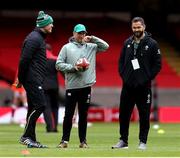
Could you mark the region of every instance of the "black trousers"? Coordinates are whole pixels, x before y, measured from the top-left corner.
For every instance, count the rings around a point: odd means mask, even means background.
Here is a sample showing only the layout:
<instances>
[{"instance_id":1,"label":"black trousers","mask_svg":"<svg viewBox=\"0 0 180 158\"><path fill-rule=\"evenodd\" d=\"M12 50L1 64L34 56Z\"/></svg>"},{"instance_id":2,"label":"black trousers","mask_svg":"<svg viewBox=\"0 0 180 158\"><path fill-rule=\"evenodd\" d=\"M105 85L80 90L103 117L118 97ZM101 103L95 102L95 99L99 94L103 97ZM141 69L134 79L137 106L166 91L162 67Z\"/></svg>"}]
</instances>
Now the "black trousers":
<instances>
[{"instance_id":1,"label":"black trousers","mask_svg":"<svg viewBox=\"0 0 180 158\"><path fill-rule=\"evenodd\" d=\"M150 112L152 96L151 88L148 86L134 88L130 87L124 85L122 89L120 100L120 110L119 108L120 113L119 117L120 125L120 135L121 135L120 139L127 143L128 143L129 127L129 125L131 117L132 112L135 105L136 104L139 114L139 121L140 125L139 134L139 140L144 143L146 143L150 126Z\"/></svg>"},{"instance_id":2,"label":"black trousers","mask_svg":"<svg viewBox=\"0 0 180 158\"><path fill-rule=\"evenodd\" d=\"M58 113L59 105L58 100L59 90L57 89L50 89L48 90L44 90L45 92L45 94L47 105L43 113L44 115L45 122L46 124L46 128L47 132L56 131L57 131L58 119Z\"/></svg>"},{"instance_id":3,"label":"black trousers","mask_svg":"<svg viewBox=\"0 0 180 158\"><path fill-rule=\"evenodd\" d=\"M26 91L28 104L28 110L26 120L26 125L24 131L23 137L28 137L35 141L36 141L36 132L35 134L36 122L37 120L44 110L46 105L45 97L44 92L43 88L42 90L42 85L35 83L28 83L30 82L23 84L24 87Z\"/></svg>"},{"instance_id":4,"label":"black trousers","mask_svg":"<svg viewBox=\"0 0 180 158\"><path fill-rule=\"evenodd\" d=\"M91 92L91 87L85 87L87 88L76 89L72 89L66 90L66 94L65 109L65 114L63 124L63 133L62 140L67 141L69 141L70 137L70 134L72 126L72 121L76 105L78 102L78 110L79 118L78 127L78 131L80 142L86 141L87 125L87 119L88 109L90 104Z\"/></svg>"}]
</instances>

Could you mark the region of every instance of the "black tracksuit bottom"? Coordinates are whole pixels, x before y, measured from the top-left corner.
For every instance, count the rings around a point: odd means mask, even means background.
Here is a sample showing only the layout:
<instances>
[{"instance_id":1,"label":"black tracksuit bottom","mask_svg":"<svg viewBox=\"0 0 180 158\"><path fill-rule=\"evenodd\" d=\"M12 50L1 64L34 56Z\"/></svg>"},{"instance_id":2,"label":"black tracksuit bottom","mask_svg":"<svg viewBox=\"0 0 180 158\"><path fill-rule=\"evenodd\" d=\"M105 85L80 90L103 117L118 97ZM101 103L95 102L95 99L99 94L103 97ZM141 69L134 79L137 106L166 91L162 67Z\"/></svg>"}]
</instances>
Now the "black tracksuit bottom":
<instances>
[{"instance_id":1,"label":"black tracksuit bottom","mask_svg":"<svg viewBox=\"0 0 180 158\"><path fill-rule=\"evenodd\" d=\"M91 92L91 87L85 87L87 88L75 89L70 89L66 90L66 94L65 109L65 114L63 124L63 133L62 140L65 141L69 141L70 137L70 134L72 126L72 121L76 105L77 102L78 104L78 110L79 118L78 127L78 131L80 142L86 141L87 125L87 119L88 109L90 104Z\"/></svg>"},{"instance_id":2,"label":"black tracksuit bottom","mask_svg":"<svg viewBox=\"0 0 180 158\"><path fill-rule=\"evenodd\" d=\"M23 85L26 91L28 104L28 109L26 121L26 125L24 131L23 137L28 137L33 140L36 141L36 132L35 134L36 122L37 120L44 110L46 105L45 95L44 94L44 90L42 89L42 85L34 82L30 82L23 84Z\"/></svg>"},{"instance_id":3,"label":"black tracksuit bottom","mask_svg":"<svg viewBox=\"0 0 180 158\"><path fill-rule=\"evenodd\" d=\"M139 114L139 121L140 125L139 134L139 140L144 143L146 143L150 126L150 110L151 106L152 94L150 86L141 86L134 88L123 85L123 86L120 99L120 113L119 117L120 125L120 135L121 135L120 139L127 143L128 143L129 127L130 120L133 109L135 105L136 104Z\"/></svg>"},{"instance_id":4,"label":"black tracksuit bottom","mask_svg":"<svg viewBox=\"0 0 180 158\"><path fill-rule=\"evenodd\" d=\"M59 105L58 100L59 94L59 90L57 89L49 89L47 90L43 90L45 91L45 95L47 104L46 108L43 113L44 115L44 117L46 125L46 131L49 132L53 131L57 131L58 119L58 115Z\"/></svg>"}]
</instances>

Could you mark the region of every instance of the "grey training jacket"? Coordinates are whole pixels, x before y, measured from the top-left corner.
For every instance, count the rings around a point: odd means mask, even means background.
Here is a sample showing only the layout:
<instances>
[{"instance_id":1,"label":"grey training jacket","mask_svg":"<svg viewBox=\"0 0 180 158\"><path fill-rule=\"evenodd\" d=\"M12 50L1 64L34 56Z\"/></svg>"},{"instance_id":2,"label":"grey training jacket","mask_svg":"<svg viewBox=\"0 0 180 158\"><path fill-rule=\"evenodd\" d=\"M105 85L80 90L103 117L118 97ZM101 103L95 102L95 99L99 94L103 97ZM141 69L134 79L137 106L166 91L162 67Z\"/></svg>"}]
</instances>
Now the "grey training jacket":
<instances>
[{"instance_id":1,"label":"grey training jacket","mask_svg":"<svg viewBox=\"0 0 180 158\"><path fill-rule=\"evenodd\" d=\"M80 43L76 42L72 37L69 42L70 43L65 44L60 51L56 62L56 69L65 73L65 85L66 89L77 89L92 86L96 81L96 72L95 68L96 64L96 56L97 52L104 51L106 51L109 47L109 45L103 40L97 37L93 36L90 42L91 43ZM83 57L87 58L87 59L90 63L89 67L86 71L80 72L81 71L76 71L74 67L79 58L83 58Z\"/></svg>"}]
</instances>

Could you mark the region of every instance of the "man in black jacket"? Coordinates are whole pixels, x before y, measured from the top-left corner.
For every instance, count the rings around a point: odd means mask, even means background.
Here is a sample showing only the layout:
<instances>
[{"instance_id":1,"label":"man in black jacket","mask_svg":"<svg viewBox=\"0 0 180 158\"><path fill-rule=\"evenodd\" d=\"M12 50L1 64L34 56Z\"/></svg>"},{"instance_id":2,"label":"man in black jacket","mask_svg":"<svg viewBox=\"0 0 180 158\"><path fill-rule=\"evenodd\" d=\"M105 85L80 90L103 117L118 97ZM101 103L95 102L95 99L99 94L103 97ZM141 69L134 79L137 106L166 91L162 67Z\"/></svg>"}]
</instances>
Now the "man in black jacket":
<instances>
[{"instance_id":1,"label":"man in black jacket","mask_svg":"<svg viewBox=\"0 0 180 158\"><path fill-rule=\"evenodd\" d=\"M147 138L150 126L150 113L152 96L151 87L151 82L156 76L159 72L161 68L161 55L159 47L156 41L150 37L152 36L145 31L145 26L144 19L140 17L136 17L132 20L131 24L133 35L125 41L121 54L119 61L119 73L123 81L123 85L120 100L120 113L119 117L120 125L120 136L121 134L120 141L115 145L111 148L128 148L128 143L129 125L132 112L135 104L136 104L139 113L140 123L139 140L139 144L138 148L143 150L146 149Z\"/></svg>"},{"instance_id":2,"label":"man in black jacket","mask_svg":"<svg viewBox=\"0 0 180 158\"><path fill-rule=\"evenodd\" d=\"M26 91L28 103L28 109L25 129L23 134L20 139L20 143L28 146L29 147L42 148L46 147L46 146L39 143L36 139L35 126L36 128L36 122L39 117L44 110L46 105L46 102L43 87L43 81L45 76L46 68L46 49L45 38L48 34L52 32L53 22L53 21L52 17L42 11L40 11L37 18L36 23L36 27L25 39L22 48L20 60L18 70L18 76L17 87L21 87L23 85Z\"/></svg>"}]
</instances>

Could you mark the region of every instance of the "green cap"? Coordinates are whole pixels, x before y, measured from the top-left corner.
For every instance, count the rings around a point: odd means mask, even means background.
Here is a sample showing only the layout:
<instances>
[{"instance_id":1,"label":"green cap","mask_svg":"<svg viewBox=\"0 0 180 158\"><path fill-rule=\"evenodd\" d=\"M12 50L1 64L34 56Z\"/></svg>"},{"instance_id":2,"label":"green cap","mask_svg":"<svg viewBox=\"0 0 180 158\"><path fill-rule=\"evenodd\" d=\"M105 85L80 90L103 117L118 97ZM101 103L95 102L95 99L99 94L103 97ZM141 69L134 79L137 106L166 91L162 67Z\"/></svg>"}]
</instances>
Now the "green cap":
<instances>
[{"instance_id":1,"label":"green cap","mask_svg":"<svg viewBox=\"0 0 180 158\"><path fill-rule=\"evenodd\" d=\"M86 29L86 27L82 24L77 24L74 28L74 32L83 32L81 31L87 32Z\"/></svg>"},{"instance_id":2,"label":"green cap","mask_svg":"<svg viewBox=\"0 0 180 158\"><path fill-rule=\"evenodd\" d=\"M36 26L41 28L46 26L52 23L53 23L53 18L49 15L44 13L44 11L39 11L38 16L36 22Z\"/></svg>"}]
</instances>

